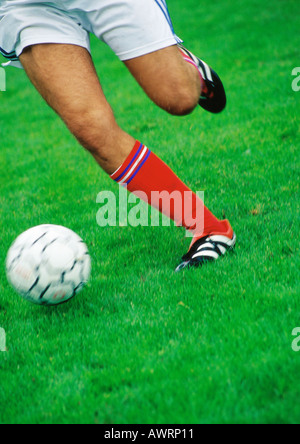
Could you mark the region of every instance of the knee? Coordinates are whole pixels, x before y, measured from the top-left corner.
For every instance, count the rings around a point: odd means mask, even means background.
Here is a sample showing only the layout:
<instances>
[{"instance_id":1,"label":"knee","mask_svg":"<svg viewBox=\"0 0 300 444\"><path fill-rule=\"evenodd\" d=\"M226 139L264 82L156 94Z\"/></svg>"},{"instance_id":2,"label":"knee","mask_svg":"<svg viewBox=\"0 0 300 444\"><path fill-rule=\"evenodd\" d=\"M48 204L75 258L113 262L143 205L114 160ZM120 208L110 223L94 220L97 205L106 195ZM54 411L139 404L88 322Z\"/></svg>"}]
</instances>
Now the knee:
<instances>
[{"instance_id":1,"label":"knee","mask_svg":"<svg viewBox=\"0 0 300 444\"><path fill-rule=\"evenodd\" d=\"M177 116L185 116L191 114L195 109L198 104L199 100L199 97L196 97L188 91L184 91L180 92L177 92L174 96L171 103L169 105L169 109L166 110L172 115Z\"/></svg>"},{"instance_id":2,"label":"knee","mask_svg":"<svg viewBox=\"0 0 300 444\"><path fill-rule=\"evenodd\" d=\"M167 97L162 107L164 109L170 114L176 116L183 116L191 114L197 106L199 102L199 95L197 91L194 91L194 89L188 86L186 87L182 85L178 88L174 88L164 97Z\"/></svg>"}]
</instances>

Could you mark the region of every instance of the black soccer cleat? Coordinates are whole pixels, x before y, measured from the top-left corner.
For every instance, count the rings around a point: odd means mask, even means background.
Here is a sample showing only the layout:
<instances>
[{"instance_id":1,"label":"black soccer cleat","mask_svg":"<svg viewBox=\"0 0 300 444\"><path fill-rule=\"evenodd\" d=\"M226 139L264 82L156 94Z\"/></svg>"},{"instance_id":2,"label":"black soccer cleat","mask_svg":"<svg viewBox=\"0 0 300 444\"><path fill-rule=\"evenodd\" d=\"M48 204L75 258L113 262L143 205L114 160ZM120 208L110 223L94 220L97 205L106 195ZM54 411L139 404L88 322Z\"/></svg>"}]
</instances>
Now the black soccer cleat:
<instances>
[{"instance_id":1,"label":"black soccer cleat","mask_svg":"<svg viewBox=\"0 0 300 444\"><path fill-rule=\"evenodd\" d=\"M178 44L178 46L183 53L193 61L196 66L197 66L206 86L206 91L202 92L202 96L200 98L199 105L204 109L212 113L216 114L221 112L225 109L227 101L226 96L225 90L221 80L216 72L203 61L198 58L185 48L182 44Z\"/></svg>"},{"instance_id":2,"label":"black soccer cleat","mask_svg":"<svg viewBox=\"0 0 300 444\"><path fill-rule=\"evenodd\" d=\"M178 272L184 269L194 267L198 267L203 265L208 262L216 261L234 248L236 243L236 236L234 232L232 239L225 236L217 235L207 236L196 241L191 248L187 254L183 256L182 261L175 271Z\"/></svg>"}]
</instances>

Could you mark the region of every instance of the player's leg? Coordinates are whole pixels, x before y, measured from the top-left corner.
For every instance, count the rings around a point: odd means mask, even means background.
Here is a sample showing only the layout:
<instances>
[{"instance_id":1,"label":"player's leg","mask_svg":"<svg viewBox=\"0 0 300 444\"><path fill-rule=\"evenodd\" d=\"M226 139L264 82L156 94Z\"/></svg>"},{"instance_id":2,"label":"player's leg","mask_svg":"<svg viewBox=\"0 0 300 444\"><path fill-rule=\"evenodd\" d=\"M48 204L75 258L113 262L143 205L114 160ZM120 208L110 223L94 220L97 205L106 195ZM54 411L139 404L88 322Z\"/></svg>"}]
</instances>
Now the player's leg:
<instances>
[{"instance_id":1,"label":"player's leg","mask_svg":"<svg viewBox=\"0 0 300 444\"><path fill-rule=\"evenodd\" d=\"M185 115L190 113L195 109L198 104L204 109L213 113L219 113L224 110L226 103L226 96L223 84L216 72L203 61L195 56L180 44L178 44L124 62L135 78L147 94L156 104L170 113L176 115Z\"/></svg>"},{"instance_id":2,"label":"player's leg","mask_svg":"<svg viewBox=\"0 0 300 444\"><path fill-rule=\"evenodd\" d=\"M166 0L142 0L138 2L134 0L102 0L99 5L99 11L86 12L86 16L90 30L101 40L108 44L115 53L126 65L135 78L152 100L159 106L174 115L182 115L189 114L198 104L211 112L219 112L225 107L226 101L225 93L222 83L209 66L189 52L180 44L181 40L175 35Z\"/></svg>"},{"instance_id":3,"label":"player's leg","mask_svg":"<svg viewBox=\"0 0 300 444\"><path fill-rule=\"evenodd\" d=\"M105 98L91 58L87 50L73 45L58 45L49 44L30 46L20 55L20 59L30 79L42 96L64 121L70 130L84 147L89 150L101 167L120 185L126 185L129 191L139 195L142 190L148 203L155 207L191 232L194 237L193 244L197 246L199 241L203 244L203 239L208 240L209 235L222 236L220 240L230 243L229 248L235 242L232 229L227 221L220 221L206 208L201 200L181 181L167 165L146 147L138 142L125 132L117 125L112 111ZM180 205L176 205L165 208L161 201L161 196L153 195L152 192L167 192L168 196L177 191L182 199ZM224 254L219 244L212 240L210 244L214 252L214 260ZM200 254L197 250L197 260L185 261L186 266L199 264L204 257L207 248ZM201 214L201 220L197 219L197 214Z\"/></svg>"},{"instance_id":4,"label":"player's leg","mask_svg":"<svg viewBox=\"0 0 300 444\"><path fill-rule=\"evenodd\" d=\"M129 60L124 62L132 74L153 102L170 113L176 115L183 115L191 113L198 105L202 90L203 84L198 70L191 64L186 62L176 44L146 55Z\"/></svg>"},{"instance_id":5,"label":"player's leg","mask_svg":"<svg viewBox=\"0 0 300 444\"><path fill-rule=\"evenodd\" d=\"M76 45L50 44L36 45L26 48L20 56L20 60L30 79L41 95L55 112L62 118L72 133L84 147L91 153L102 168L109 174L115 171L132 150L135 140L123 131L116 123L113 112L104 95L89 52L85 49Z\"/></svg>"}]
</instances>

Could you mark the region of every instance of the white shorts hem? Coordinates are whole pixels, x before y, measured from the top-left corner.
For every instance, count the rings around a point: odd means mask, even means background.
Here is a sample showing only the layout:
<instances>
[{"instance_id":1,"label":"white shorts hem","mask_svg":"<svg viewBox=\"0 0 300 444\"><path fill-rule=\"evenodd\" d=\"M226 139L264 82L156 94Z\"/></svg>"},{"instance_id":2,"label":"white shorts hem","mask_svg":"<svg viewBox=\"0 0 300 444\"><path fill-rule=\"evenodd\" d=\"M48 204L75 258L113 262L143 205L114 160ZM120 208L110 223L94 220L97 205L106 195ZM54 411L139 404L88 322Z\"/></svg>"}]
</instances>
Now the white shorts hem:
<instances>
[{"instance_id":1,"label":"white shorts hem","mask_svg":"<svg viewBox=\"0 0 300 444\"><path fill-rule=\"evenodd\" d=\"M116 54L119 58L122 61L126 61L135 58L143 56L154 52L168 47L177 45L177 41L174 36L171 38L165 39L161 41L155 42L153 42L147 45L128 51Z\"/></svg>"},{"instance_id":2,"label":"white shorts hem","mask_svg":"<svg viewBox=\"0 0 300 444\"><path fill-rule=\"evenodd\" d=\"M56 37L52 35L47 35L43 36L36 36L29 38L24 39L16 45L16 54L18 58L22 53L26 47L34 45L43 44L68 44L82 47L86 49L91 52L90 46L89 42L81 39L77 39L73 37L66 37L58 36Z\"/></svg>"}]
</instances>

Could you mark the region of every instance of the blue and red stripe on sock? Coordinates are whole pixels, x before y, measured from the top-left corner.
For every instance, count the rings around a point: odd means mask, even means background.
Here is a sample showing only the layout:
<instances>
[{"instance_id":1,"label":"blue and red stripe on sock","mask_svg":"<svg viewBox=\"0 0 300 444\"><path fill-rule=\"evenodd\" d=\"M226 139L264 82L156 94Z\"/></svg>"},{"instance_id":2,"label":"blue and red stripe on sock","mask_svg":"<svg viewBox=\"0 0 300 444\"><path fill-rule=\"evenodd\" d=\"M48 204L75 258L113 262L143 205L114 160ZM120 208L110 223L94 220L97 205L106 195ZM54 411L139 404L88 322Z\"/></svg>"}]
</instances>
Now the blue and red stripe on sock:
<instances>
[{"instance_id":1,"label":"blue and red stripe on sock","mask_svg":"<svg viewBox=\"0 0 300 444\"><path fill-rule=\"evenodd\" d=\"M151 153L151 152L146 146L141 143L137 141L132 151L121 167L117 171L111 175L111 178L122 186L129 185L130 183L140 171L145 163L146 163Z\"/></svg>"}]
</instances>

